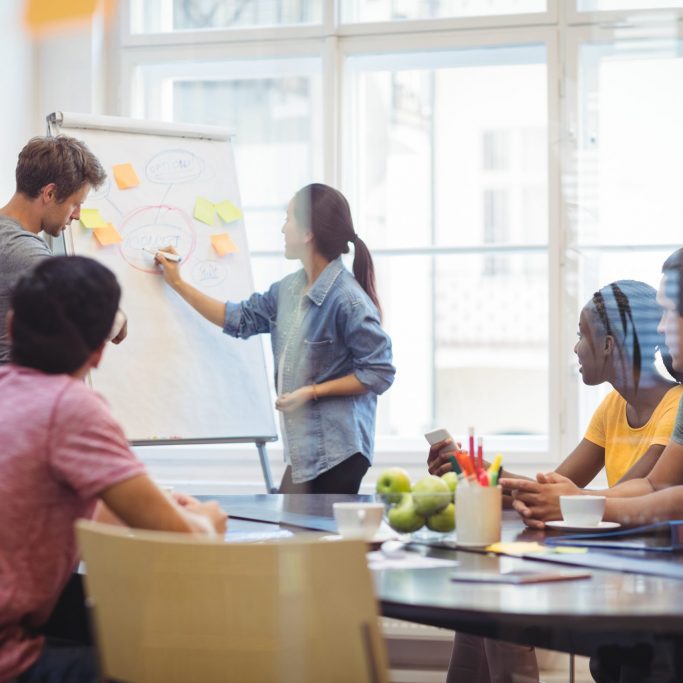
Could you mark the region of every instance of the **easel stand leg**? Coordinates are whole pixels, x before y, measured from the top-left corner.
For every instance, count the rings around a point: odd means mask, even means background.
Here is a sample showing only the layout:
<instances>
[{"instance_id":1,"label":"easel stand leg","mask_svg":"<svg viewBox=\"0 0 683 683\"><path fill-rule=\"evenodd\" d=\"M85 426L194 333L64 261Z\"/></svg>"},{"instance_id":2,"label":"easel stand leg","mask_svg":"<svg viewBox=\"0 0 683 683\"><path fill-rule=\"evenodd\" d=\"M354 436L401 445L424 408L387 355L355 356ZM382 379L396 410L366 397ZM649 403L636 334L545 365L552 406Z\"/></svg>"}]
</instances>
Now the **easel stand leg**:
<instances>
[{"instance_id":1,"label":"easel stand leg","mask_svg":"<svg viewBox=\"0 0 683 683\"><path fill-rule=\"evenodd\" d=\"M573 653L569 653L569 683L575 683L575 657Z\"/></svg>"},{"instance_id":2,"label":"easel stand leg","mask_svg":"<svg viewBox=\"0 0 683 683\"><path fill-rule=\"evenodd\" d=\"M269 462L266 449L265 442L256 442L256 446L259 454L259 458L267 493L277 493L278 489L273 484Z\"/></svg>"}]
</instances>

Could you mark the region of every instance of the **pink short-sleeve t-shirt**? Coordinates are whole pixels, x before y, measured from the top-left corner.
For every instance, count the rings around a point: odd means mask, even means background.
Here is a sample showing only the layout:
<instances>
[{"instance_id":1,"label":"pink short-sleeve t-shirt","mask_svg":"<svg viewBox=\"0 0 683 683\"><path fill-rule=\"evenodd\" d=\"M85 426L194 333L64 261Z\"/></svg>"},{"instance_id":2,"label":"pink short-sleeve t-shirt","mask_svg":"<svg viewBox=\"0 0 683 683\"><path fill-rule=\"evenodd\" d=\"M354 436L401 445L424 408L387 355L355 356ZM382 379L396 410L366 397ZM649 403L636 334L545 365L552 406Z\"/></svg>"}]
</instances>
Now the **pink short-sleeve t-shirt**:
<instances>
[{"instance_id":1,"label":"pink short-sleeve t-shirt","mask_svg":"<svg viewBox=\"0 0 683 683\"><path fill-rule=\"evenodd\" d=\"M91 517L99 494L109 487L145 472L144 466L133 455L121 428L112 417L103 399L78 380L66 375L49 375L31 369L8 365L0 368L0 681L12 678L29 667L39 656L43 641L32 630L46 621L77 562L76 541L73 526L77 518Z\"/></svg>"}]
</instances>

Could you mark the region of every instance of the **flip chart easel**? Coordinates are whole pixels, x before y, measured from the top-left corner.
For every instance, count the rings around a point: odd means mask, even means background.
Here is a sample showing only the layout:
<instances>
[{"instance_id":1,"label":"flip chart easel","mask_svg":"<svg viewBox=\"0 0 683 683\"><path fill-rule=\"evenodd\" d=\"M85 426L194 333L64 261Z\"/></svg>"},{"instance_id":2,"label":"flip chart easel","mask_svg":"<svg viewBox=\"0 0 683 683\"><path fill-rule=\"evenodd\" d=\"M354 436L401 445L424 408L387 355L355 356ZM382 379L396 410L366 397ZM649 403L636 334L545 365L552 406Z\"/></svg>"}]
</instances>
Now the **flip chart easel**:
<instances>
[{"instance_id":1,"label":"flip chart easel","mask_svg":"<svg viewBox=\"0 0 683 683\"><path fill-rule=\"evenodd\" d=\"M109 345L102 364L89 378L93 388L104 395L133 445L255 443L268 493L274 490L265 444L277 438L263 348L258 336L245 341L229 337L194 311L166 285L149 252L170 244L182 255L182 275L195 286L218 300L242 300L254 292L232 146L229 129L57 112L47 117L49 135L65 134L84 141L101 162L108 175L104 185L86 198L79 223L74 221L64 234L66 253L90 256L114 271L123 289L121 308L128 316L128 337L120 346Z\"/></svg>"}]
</instances>

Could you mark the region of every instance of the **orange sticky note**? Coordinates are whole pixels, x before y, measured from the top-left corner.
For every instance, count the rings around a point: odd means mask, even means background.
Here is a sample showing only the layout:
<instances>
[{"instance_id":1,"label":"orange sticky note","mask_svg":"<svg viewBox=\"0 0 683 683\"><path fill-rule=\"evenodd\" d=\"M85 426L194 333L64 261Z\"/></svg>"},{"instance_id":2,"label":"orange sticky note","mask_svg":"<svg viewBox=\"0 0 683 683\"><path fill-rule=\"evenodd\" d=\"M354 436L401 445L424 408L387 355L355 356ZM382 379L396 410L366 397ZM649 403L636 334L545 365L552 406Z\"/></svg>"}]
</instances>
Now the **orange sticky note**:
<instances>
[{"instance_id":1,"label":"orange sticky note","mask_svg":"<svg viewBox=\"0 0 683 683\"><path fill-rule=\"evenodd\" d=\"M112 169L116 183L119 189L127 189L139 185L139 179L131 163L113 165Z\"/></svg>"},{"instance_id":2,"label":"orange sticky note","mask_svg":"<svg viewBox=\"0 0 683 683\"><path fill-rule=\"evenodd\" d=\"M101 246L106 246L120 243L123 239L112 223L108 223L105 227L94 228L93 232L96 238L99 242Z\"/></svg>"},{"instance_id":3,"label":"orange sticky note","mask_svg":"<svg viewBox=\"0 0 683 683\"><path fill-rule=\"evenodd\" d=\"M98 0L26 0L25 9L25 21L30 30L41 31L52 28L56 24L66 22L90 19L97 8Z\"/></svg>"},{"instance_id":4,"label":"orange sticky note","mask_svg":"<svg viewBox=\"0 0 683 683\"><path fill-rule=\"evenodd\" d=\"M211 236L211 242L214 249L220 257L228 254L237 252L238 248L228 233L221 233L219 234L215 234Z\"/></svg>"}]
</instances>

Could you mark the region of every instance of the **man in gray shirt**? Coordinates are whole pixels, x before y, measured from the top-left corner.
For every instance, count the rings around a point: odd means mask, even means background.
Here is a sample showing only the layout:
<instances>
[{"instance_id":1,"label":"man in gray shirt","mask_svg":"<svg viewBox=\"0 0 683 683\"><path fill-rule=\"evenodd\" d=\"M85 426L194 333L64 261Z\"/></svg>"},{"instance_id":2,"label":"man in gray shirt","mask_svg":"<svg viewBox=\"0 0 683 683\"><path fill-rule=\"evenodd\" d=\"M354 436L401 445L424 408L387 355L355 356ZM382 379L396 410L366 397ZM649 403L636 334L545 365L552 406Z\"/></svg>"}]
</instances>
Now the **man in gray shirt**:
<instances>
[{"instance_id":1,"label":"man in gray shirt","mask_svg":"<svg viewBox=\"0 0 683 683\"><path fill-rule=\"evenodd\" d=\"M97 189L106 178L106 173L97 159L83 142L63 135L54 138L38 137L31 139L20 153L16 170L16 191L10 200L0 211L0 364L9 362L10 356L6 325L6 317L9 306L11 291L20 276L31 269L41 260L52 255L51 249L39 233L58 237L73 220L79 220L81 206L92 187ZM125 322L113 341L121 341L126 335Z\"/></svg>"}]
</instances>

